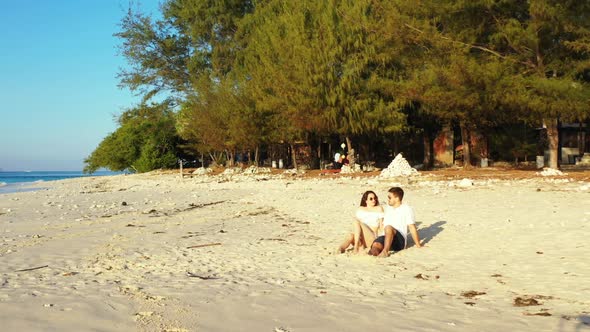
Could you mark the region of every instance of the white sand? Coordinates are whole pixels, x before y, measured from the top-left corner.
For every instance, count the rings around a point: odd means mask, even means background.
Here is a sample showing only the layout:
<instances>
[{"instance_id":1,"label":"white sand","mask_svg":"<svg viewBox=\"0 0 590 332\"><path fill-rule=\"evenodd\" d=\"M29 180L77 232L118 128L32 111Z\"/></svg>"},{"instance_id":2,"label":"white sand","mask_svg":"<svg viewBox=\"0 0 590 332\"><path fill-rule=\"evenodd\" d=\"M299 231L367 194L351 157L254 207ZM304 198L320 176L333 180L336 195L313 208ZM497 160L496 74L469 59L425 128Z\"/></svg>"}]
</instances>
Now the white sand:
<instances>
[{"instance_id":1,"label":"white sand","mask_svg":"<svg viewBox=\"0 0 590 332\"><path fill-rule=\"evenodd\" d=\"M462 188L460 180L447 182L428 177L403 181L407 203L414 207L425 249L411 247L386 259L333 253L349 227L363 191L374 189L382 200L395 179L354 179L342 176L302 180L286 175L282 180L268 176L223 178L206 176L180 179L176 176L150 174L65 180L44 184L48 190L0 195L0 319L2 331L308 331L391 331L396 330L431 331L581 331L590 329L590 244L590 186L586 183L551 178L511 181L489 180L484 182L473 180L473 186ZM513 304L516 298L533 299L540 305L519 307ZM193 248L186 247L214 243L222 245ZM46 266L39 269L20 272L16 270ZM481 293L469 299L469 291Z\"/></svg>"}]
</instances>

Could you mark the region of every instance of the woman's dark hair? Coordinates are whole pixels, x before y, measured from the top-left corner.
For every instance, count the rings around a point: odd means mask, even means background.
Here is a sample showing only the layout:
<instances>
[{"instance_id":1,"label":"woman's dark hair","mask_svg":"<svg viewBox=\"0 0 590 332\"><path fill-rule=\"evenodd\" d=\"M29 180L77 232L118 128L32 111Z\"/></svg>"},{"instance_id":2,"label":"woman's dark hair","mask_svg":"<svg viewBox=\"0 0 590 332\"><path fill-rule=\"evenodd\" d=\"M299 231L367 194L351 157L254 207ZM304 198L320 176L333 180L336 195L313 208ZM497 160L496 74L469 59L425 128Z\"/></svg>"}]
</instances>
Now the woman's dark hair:
<instances>
[{"instance_id":1,"label":"woman's dark hair","mask_svg":"<svg viewBox=\"0 0 590 332\"><path fill-rule=\"evenodd\" d=\"M360 206L365 207L367 206L367 201L369 194L373 194L375 198L375 206L378 206L379 204L378 196L372 191L366 191L363 195L361 199Z\"/></svg>"}]
</instances>

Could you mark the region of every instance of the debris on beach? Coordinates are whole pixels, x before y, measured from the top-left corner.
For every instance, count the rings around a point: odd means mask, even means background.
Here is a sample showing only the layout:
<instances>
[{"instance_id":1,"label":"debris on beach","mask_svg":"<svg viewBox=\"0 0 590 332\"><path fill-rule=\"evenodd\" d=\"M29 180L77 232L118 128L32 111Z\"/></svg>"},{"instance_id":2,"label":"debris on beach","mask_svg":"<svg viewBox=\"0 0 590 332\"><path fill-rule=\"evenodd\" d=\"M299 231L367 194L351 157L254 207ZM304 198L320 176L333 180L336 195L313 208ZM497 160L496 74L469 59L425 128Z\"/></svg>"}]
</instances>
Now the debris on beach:
<instances>
[{"instance_id":1,"label":"debris on beach","mask_svg":"<svg viewBox=\"0 0 590 332\"><path fill-rule=\"evenodd\" d=\"M533 298L521 297L516 297L514 300L514 301L513 305L517 307L529 306L533 306L542 305L537 300Z\"/></svg>"},{"instance_id":2,"label":"debris on beach","mask_svg":"<svg viewBox=\"0 0 590 332\"><path fill-rule=\"evenodd\" d=\"M542 305L543 303L537 300L550 300L554 298L552 296L538 295L525 295L521 297L516 297L514 300L513 305L517 307Z\"/></svg>"},{"instance_id":3,"label":"debris on beach","mask_svg":"<svg viewBox=\"0 0 590 332\"><path fill-rule=\"evenodd\" d=\"M428 280L429 278L429 276L421 274L421 273L418 274L413 277L417 279Z\"/></svg>"},{"instance_id":4,"label":"debris on beach","mask_svg":"<svg viewBox=\"0 0 590 332\"><path fill-rule=\"evenodd\" d=\"M215 178L221 183L229 181L261 181L270 179L272 176L272 172L270 168L256 166L252 165L245 169L239 167L227 168L220 174L212 177Z\"/></svg>"},{"instance_id":5,"label":"debris on beach","mask_svg":"<svg viewBox=\"0 0 590 332\"><path fill-rule=\"evenodd\" d=\"M553 315L552 314L546 311L540 311L542 312L534 313L529 313L527 312L523 313L523 315L528 316L544 316L548 317Z\"/></svg>"},{"instance_id":6,"label":"debris on beach","mask_svg":"<svg viewBox=\"0 0 590 332\"><path fill-rule=\"evenodd\" d=\"M24 272L37 270L49 267L48 265L42 265L44 266L40 266L31 268L27 268L14 271L15 272Z\"/></svg>"},{"instance_id":7,"label":"debris on beach","mask_svg":"<svg viewBox=\"0 0 590 332\"><path fill-rule=\"evenodd\" d=\"M350 174L362 172L362 169L360 165L358 164L354 164L353 166L347 165L342 165L340 173L343 174Z\"/></svg>"},{"instance_id":8,"label":"debris on beach","mask_svg":"<svg viewBox=\"0 0 590 332\"><path fill-rule=\"evenodd\" d=\"M419 175L419 173L416 169L411 167L405 158L404 158L400 152L389 165L389 166L381 171L380 177L386 178L390 178L402 176L406 176Z\"/></svg>"},{"instance_id":9,"label":"debris on beach","mask_svg":"<svg viewBox=\"0 0 590 332\"><path fill-rule=\"evenodd\" d=\"M292 176L301 175L305 174L305 170L299 170L294 168L292 169L287 169L282 173L285 175L290 175Z\"/></svg>"},{"instance_id":10,"label":"debris on beach","mask_svg":"<svg viewBox=\"0 0 590 332\"><path fill-rule=\"evenodd\" d=\"M271 173L271 168L259 167L253 165L249 167L245 169L244 168L243 174L252 174L267 173Z\"/></svg>"},{"instance_id":11,"label":"debris on beach","mask_svg":"<svg viewBox=\"0 0 590 332\"><path fill-rule=\"evenodd\" d=\"M461 296L465 297L470 299L481 295L485 295L486 294L485 292L481 292L470 290L472 291L469 291L461 293Z\"/></svg>"},{"instance_id":12,"label":"debris on beach","mask_svg":"<svg viewBox=\"0 0 590 332\"><path fill-rule=\"evenodd\" d=\"M192 174L197 175L206 175L212 172L213 170L211 168L207 168L201 167L196 170L192 172Z\"/></svg>"},{"instance_id":13,"label":"debris on beach","mask_svg":"<svg viewBox=\"0 0 590 332\"><path fill-rule=\"evenodd\" d=\"M231 168L226 168L221 175L229 175L238 174L242 172L242 169L238 167L235 167Z\"/></svg>"},{"instance_id":14,"label":"debris on beach","mask_svg":"<svg viewBox=\"0 0 590 332\"><path fill-rule=\"evenodd\" d=\"M362 165L362 170L366 172L372 172L376 170L377 170L373 163L368 163L363 166Z\"/></svg>"},{"instance_id":15,"label":"debris on beach","mask_svg":"<svg viewBox=\"0 0 590 332\"><path fill-rule=\"evenodd\" d=\"M566 173L564 173L559 170L551 168L544 168L543 171L539 172L536 172L536 175L545 176L563 176L568 174Z\"/></svg>"},{"instance_id":16,"label":"debris on beach","mask_svg":"<svg viewBox=\"0 0 590 332\"><path fill-rule=\"evenodd\" d=\"M472 180L468 178L464 178L459 182L457 186L460 187L464 188L471 187L474 185L473 180Z\"/></svg>"}]
</instances>

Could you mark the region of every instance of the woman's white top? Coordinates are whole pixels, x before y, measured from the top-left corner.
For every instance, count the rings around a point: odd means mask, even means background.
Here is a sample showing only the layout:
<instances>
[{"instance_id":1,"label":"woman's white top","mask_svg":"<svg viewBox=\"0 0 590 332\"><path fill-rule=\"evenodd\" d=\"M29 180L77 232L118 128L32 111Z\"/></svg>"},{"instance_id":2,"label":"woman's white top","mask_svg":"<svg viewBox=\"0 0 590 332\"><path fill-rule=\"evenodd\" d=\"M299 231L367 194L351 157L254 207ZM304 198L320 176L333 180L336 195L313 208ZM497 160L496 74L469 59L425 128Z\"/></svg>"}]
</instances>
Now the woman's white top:
<instances>
[{"instance_id":1,"label":"woman's white top","mask_svg":"<svg viewBox=\"0 0 590 332\"><path fill-rule=\"evenodd\" d=\"M358 220L372 228L377 227L379 224L379 219L381 219L384 217L384 213L379 211L369 211L358 209L356 212L356 217Z\"/></svg>"}]
</instances>

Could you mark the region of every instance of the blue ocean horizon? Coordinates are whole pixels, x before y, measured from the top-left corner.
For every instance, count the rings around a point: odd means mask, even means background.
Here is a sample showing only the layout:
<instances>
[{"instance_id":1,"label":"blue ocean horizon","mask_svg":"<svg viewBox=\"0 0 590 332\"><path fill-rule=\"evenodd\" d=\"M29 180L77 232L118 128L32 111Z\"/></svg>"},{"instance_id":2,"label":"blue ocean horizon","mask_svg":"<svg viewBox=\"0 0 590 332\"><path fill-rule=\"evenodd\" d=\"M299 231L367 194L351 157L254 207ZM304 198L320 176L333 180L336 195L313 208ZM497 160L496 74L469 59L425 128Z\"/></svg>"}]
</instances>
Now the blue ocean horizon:
<instances>
[{"instance_id":1,"label":"blue ocean horizon","mask_svg":"<svg viewBox=\"0 0 590 332\"><path fill-rule=\"evenodd\" d=\"M83 177L96 176L105 176L121 174L125 172L99 171L92 174L86 174L81 171L0 171L0 194L24 191L29 191L39 189L42 187L43 182ZM40 187L31 187L30 183L38 183Z\"/></svg>"}]
</instances>

